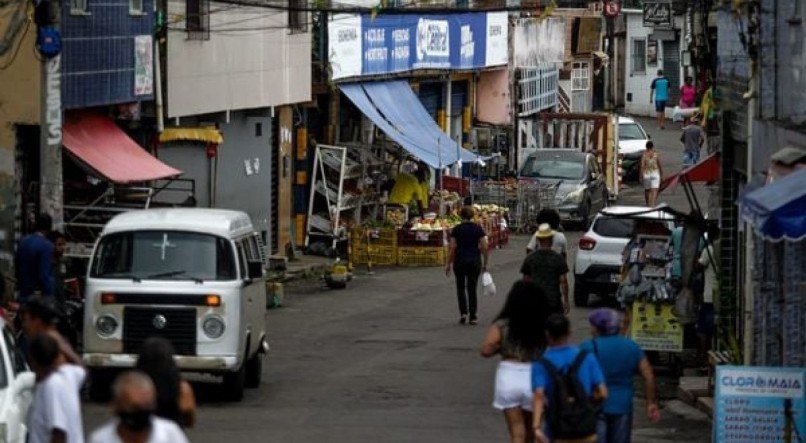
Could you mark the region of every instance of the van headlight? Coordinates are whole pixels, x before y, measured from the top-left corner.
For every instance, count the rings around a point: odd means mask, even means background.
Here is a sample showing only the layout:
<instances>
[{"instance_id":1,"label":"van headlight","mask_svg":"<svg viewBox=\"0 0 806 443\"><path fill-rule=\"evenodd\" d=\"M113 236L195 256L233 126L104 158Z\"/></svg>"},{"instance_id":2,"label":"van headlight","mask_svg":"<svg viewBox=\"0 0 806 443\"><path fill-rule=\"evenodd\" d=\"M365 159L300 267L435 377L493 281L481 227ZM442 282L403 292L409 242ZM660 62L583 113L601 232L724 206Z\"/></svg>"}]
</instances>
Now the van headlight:
<instances>
[{"instance_id":1,"label":"van headlight","mask_svg":"<svg viewBox=\"0 0 806 443\"><path fill-rule=\"evenodd\" d=\"M95 323L96 330L99 335L103 337L108 337L115 333L118 327L118 322L113 316L106 314L108 315L103 315L98 318Z\"/></svg>"},{"instance_id":2,"label":"van headlight","mask_svg":"<svg viewBox=\"0 0 806 443\"><path fill-rule=\"evenodd\" d=\"M218 338L222 336L225 330L225 324L222 318L215 316L208 316L203 322L202 326L204 334L207 336L214 339Z\"/></svg>"}]
</instances>

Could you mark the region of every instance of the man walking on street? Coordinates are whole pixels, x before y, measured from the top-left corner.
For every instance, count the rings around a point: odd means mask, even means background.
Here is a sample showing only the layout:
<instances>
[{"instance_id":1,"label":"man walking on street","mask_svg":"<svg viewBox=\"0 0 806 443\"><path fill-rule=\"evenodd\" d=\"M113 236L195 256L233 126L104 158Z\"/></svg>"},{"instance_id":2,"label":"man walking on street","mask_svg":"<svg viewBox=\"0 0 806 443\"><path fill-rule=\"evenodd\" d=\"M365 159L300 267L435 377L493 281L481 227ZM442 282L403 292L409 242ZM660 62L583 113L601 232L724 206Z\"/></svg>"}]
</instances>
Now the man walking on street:
<instances>
[{"instance_id":1,"label":"man walking on street","mask_svg":"<svg viewBox=\"0 0 806 443\"><path fill-rule=\"evenodd\" d=\"M155 416L156 404L156 391L152 381L147 374L137 371L129 371L119 376L113 386L113 409L116 417L94 432L90 439L90 443L184 443L188 441L181 429L174 422Z\"/></svg>"},{"instance_id":2,"label":"man walking on street","mask_svg":"<svg viewBox=\"0 0 806 443\"><path fill-rule=\"evenodd\" d=\"M15 257L15 267L17 283L19 291L18 302L24 305L30 297L37 292L44 296L53 296L55 283L53 272L54 245L47 237L52 228L52 218L46 214L39 214L36 218L35 231L20 240Z\"/></svg>"},{"instance_id":3,"label":"man walking on street","mask_svg":"<svg viewBox=\"0 0 806 443\"><path fill-rule=\"evenodd\" d=\"M28 443L84 443L80 399L80 389L86 377L86 371L80 364L80 360L65 339L54 331L39 334L31 340L29 351L31 365L36 375L37 383L28 421Z\"/></svg>"},{"instance_id":4,"label":"man walking on street","mask_svg":"<svg viewBox=\"0 0 806 443\"><path fill-rule=\"evenodd\" d=\"M660 129L664 129L665 119L665 110L668 99L669 81L664 75L663 70L658 70L658 76L651 82L650 103L653 103L653 97L657 114L657 121Z\"/></svg>"},{"instance_id":5,"label":"man walking on street","mask_svg":"<svg viewBox=\"0 0 806 443\"><path fill-rule=\"evenodd\" d=\"M702 128L699 123L700 115L697 111L692 116L691 123L682 129L681 141L684 145L683 162L683 166L690 166L698 163L699 161L701 148L704 142L704 133Z\"/></svg>"},{"instance_id":6,"label":"man walking on street","mask_svg":"<svg viewBox=\"0 0 806 443\"><path fill-rule=\"evenodd\" d=\"M538 249L529 255L524 261L520 271L524 279L535 282L544 292L551 308L551 313L568 313L570 309L568 297L569 287L567 276L569 270L565 257L552 249L555 232L546 222L539 226L535 237L538 243Z\"/></svg>"},{"instance_id":7,"label":"man walking on street","mask_svg":"<svg viewBox=\"0 0 806 443\"><path fill-rule=\"evenodd\" d=\"M603 402L608 395L603 372L594 356L570 344L570 323L567 317L560 314L553 314L546 320L546 336L549 346L540 360L534 362L532 366L533 410L533 426L536 439L539 443L591 443L597 441L596 428L598 411L594 404ZM546 421L545 427L541 422L545 411Z\"/></svg>"}]
</instances>

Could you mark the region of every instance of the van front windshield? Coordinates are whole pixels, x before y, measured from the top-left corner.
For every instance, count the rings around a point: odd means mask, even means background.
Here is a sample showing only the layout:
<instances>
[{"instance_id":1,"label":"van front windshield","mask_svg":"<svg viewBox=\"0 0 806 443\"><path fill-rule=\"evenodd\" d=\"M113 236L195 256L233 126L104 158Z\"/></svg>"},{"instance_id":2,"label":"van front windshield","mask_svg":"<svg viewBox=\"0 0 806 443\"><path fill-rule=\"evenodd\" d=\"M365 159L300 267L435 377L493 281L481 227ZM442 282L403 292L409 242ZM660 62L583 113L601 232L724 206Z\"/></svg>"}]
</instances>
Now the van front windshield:
<instances>
[{"instance_id":1,"label":"van front windshield","mask_svg":"<svg viewBox=\"0 0 806 443\"><path fill-rule=\"evenodd\" d=\"M96 278L123 279L181 280L220 280L224 281L236 279L235 255L231 243L227 239L200 233L173 231L132 231L107 235L101 239L95 252L90 276Z\"/></svg>"}]
</instances>

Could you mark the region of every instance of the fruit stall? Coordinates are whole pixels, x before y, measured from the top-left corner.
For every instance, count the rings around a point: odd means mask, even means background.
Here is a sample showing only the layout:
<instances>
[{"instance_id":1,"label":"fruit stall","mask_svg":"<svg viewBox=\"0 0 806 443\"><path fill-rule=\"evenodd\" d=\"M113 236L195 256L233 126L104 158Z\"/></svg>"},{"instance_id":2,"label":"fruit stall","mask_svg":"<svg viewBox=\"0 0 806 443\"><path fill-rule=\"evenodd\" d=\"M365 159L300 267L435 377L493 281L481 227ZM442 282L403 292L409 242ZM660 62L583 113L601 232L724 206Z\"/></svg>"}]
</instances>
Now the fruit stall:
<instances>
[{"instance_id":1,"label":"fruit stall","mask_svg":"<svg viewBox=\"0 0 806 443\"><path fill-rule=\"evenodd\" d=\"M365 220L359 225L351 228L350 243L350 258L353 265L378 266L444 266L447 258L450 230L462 221L459 215L462 200L460 196L445 190L431 192L431 208L441 208L443 216L436 211L427 213L422 217L408 218L405 208L386 207L381 218ZM509 234L505 221L508 209L491 203L490 205L473 205L476 212L476 221L486 230L491 249L508 244Z\"/></svg>"}]
</instances>

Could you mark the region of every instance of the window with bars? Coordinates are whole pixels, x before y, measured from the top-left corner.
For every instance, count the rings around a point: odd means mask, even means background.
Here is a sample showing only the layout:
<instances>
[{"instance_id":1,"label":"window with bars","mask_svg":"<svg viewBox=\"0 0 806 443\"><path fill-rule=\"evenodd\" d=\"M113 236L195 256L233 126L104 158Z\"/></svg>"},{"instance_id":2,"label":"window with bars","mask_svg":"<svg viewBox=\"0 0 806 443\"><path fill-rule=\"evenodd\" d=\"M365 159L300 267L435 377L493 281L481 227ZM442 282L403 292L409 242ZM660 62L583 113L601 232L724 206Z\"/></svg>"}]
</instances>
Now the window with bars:
<instances>
[{"instance_id":1,"label":"window with bars","mask_svg":"<svg viewBox=\"0 0 806 443\"><path fill-rule=\"evenodd\" d=\"M632 42L631 65L631 74L642 74L646 73L646 43L644 39L634 39Z\"/></svg>"},{"instance_id":2,"label":"window with bars","mask_svg":"<svg viewBox=\"0 0 806 443\"><path fill-rule=\"evenodd\" d=\"M307 31L307 11L303 10L307 5L305 0L288 0L288 28L292 33L303 32Z\"/></svg>"},{"instance_id":3,"label":"window with bars","mask_svg":"<svg viewBox=\"0 0 806 443\"><path fill-rule=\"evenodd\" d=\"M88 14L88 0L70 0L70 11L71 15L84 15Z\"/></svg>"},{"instance_id":4,"label":"window with bars","mask_svg":"<svg viewBox=\"0 0 806 443\"><path fill-rule=\"evenodd\" d=\"M571 76L572 84L572 91L584 91L590 89L590 71L588 62L573 62Z\"/></svg>"},{"instance_id":5,"label":"window with bars","mask_svg":"<svg viewBox=\"0 0 806 443\"><path fill-rule=\"evenodd\" d=\"M208 40L210 35L209 12L209 0L186 0L186 24L187 38L191 40Z\"/></svg>"}]
</instances>

